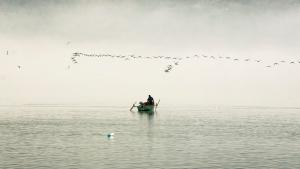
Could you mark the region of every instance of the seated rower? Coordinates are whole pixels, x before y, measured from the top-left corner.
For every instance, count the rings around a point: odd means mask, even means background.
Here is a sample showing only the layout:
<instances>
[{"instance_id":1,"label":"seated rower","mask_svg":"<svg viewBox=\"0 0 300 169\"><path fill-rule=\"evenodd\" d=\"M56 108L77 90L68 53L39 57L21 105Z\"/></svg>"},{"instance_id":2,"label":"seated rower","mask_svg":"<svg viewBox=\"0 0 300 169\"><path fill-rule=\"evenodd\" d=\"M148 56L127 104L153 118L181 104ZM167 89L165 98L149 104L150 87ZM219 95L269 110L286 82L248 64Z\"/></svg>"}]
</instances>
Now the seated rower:
<instances>
[{"instance_id":1,"label":"seated rower","mask_svg":"<svg viewBox=\"0 0 300 169\"><path fill-rule=\"evenodd\" d=\"M154 105L154 100L152 96L150 95L149 94L146 104L149 105Z\"/></svg>"}]
</instances>

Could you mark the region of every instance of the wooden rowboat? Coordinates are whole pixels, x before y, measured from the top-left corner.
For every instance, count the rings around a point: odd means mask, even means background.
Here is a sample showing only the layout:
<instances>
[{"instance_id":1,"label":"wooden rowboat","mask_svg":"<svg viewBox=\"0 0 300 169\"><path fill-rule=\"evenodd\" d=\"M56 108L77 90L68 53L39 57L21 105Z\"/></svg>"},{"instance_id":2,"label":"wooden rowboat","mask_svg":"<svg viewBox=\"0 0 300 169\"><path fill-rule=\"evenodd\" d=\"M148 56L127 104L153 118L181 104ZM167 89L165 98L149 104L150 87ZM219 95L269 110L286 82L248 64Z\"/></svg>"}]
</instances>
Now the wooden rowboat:
<instances>
[{"instance_id":1,"label":"wooden rowboat","mask_svg":"<svg viewBox=\"0 0 300 169\"><path fill-rule=\"evenodd\" d=\"M150 111L154 111L155 105L147 105L141 104L137 106L138 111L148 111L146 112Z\"/></svg>"},{"instance_id":2,"label":"wooden rowboat","mask_svg":"<svg viewBox=\"0 0 300 169\"><path fill-rule=\"evenodd\" d=\"M139 102L139 104L140 105L136 106L135 103L133 105L130 110L131 111L134 107L137 107L138 111L141 112L154 112L157 108L159 104L160 100L155 104L151 105L143 103L144 102Z\"/></svg>"}]
</instances>

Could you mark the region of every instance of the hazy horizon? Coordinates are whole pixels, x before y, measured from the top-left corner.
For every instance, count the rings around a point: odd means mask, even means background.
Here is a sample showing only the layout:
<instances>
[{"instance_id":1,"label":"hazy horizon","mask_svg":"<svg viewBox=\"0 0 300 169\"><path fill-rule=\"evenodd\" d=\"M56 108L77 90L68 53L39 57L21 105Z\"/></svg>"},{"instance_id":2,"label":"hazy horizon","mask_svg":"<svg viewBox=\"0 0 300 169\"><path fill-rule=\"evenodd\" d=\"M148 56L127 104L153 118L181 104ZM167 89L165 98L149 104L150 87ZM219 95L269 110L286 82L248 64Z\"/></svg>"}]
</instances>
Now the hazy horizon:
<instances>
[{"instance_id":1,"label":"hazy horizon","mask_svg":"<svg viewBox=\"0 0 300 169\"><path fill-rule=\"evenodd\" d=\"M300 103L300 62L300 32L300 1L265 0L261 1L223 1L219 0L187 1L101 1L92 0L84 1L31 0L27 1L17 0L2 0L0 4L0 105L21 104L71 104L94 105L129 105L136 101L145 100L150 93L156 100L161 99L162 103L182 105L228 105L290 107L297 107ZM102 53L129 55L157 56L161 55L175 57L181 57L205 54L211 56L229 56L241 59L257 59L264 60L263 64L240 62L239 63L219 60L214 61L201 59L183 60L171 73L165 73L164 69L169 62L160 60L151 60L127 61L115 59L78 58L78 64L73 64L70 59L73 52L94 53L98 54ZM265 66L281 60L298 62L292 65L287 63L271 68Z\"/></svg>"}]
</instances>

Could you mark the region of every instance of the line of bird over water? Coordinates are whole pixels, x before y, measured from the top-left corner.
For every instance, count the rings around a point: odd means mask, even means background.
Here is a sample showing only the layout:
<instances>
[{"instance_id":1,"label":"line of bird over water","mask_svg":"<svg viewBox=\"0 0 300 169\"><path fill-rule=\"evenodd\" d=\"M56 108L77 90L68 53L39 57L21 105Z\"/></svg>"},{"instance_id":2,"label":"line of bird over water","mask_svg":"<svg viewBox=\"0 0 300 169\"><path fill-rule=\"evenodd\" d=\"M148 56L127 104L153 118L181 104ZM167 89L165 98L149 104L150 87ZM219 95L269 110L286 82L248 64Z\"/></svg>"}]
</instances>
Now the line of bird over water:
<instances>
[{"instance_id":1,"label":"line of bird over water","mask_svg":"<svg viewBox=\"0 0 300 169\"><path fill-rule=\"evenodd\" d=\"M236 62L249 62L262 64L262 66L264 66L268 68L274 67L278 67L279 65L286 64L292 64L290 65L296 64L300 64L300 58L296 61L290 61L284 60L276 61L270 64L265 64L267 63L263 60L259 59L255 59L245 58L243 59L234 57L224 56L217 56L200 54L200 55L196 54L191 56L179 57L162 56L162 55L155 56L151 56L133 55L135 54L127 55L123 55L103 54L91 54L78 52L74 52L71 58L70 58L72 63L74 64L78 64L78 58L88 57L103 58L114 58L126 60L126 61L138 59L149 59L166 60L171 61L171 64L169 64L165 67L164 72L168 73L172 71L176 66L178 66L181 61L189 59L199 59L220 60L230 60ZM5 54L5 55L9 55L9 51L7 50L6 49ZM23 68L22 67L21 65L17 65L18 70L19 69ZM68 69L70 69L70 65L68 65Z\"/></svg>"},{"instance_id":2,"label":"line of bird over water","mask_svg":"<svg viewBox=\"0 0 300 169\"><path fill-rule=\"evenodd\" d=\"M235 62L249 62L260 63L260 64L265 63L263 60L259 59L251 59L249 58L243 59L232 57L226 56L221 56L203 55L205 54L198 55L196 54L192 56L180 57L174 57L158 55L159 56L150 56L132 55L134 54L128 55L123 55L103 54L89 54L85 53L75 52L71 58L72 62L76 65L78 63L77 58L80 57L91 57L102 58L106 57L122 59L126 60L143 59L152 59L171 60L173 64L168 64L164 70L164 72L168 73L174 69L174 67L179 65L179 64L182 60L191 59L201 59L222 60L231 60ZM264 66L268 68L280 66L278 65L282 64L287 64L285 63L292 64L296 64L296 63L300 64L300 59L297 61L290 61L282 60L274 62L271 64L266 65L264 64Z\"/></svg>"}]
</instances>

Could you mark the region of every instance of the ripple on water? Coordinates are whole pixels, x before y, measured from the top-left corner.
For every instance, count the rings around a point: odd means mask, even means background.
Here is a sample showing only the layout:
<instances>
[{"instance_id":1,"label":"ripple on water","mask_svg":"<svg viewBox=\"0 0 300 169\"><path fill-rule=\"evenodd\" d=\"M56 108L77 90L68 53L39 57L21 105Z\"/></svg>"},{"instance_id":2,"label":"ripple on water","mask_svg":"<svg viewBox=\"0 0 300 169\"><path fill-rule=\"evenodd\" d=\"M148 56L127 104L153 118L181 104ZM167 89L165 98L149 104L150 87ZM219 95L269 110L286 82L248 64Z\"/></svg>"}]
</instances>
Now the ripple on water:
<instances>
[{"instance_id":1,"label":"ripple on water","mask_svg":"<svg viewBox=\"0 0 300 169\"><path fill-rule=\"evenodd\" d=\"M118 169L127 168L240 168L300 168L300 110L296 109L224 108L215 109L211 108L161 108L157 114L144 114L127 112L127 109L119 107L104 108L98 107L89 108L55 107L44 107L40 108L32 107L13 108L0 109L0 161L0 168L114 168ZM107 133L116 133L113 139L107 139Z\"/></svg>"}]
</instances>

